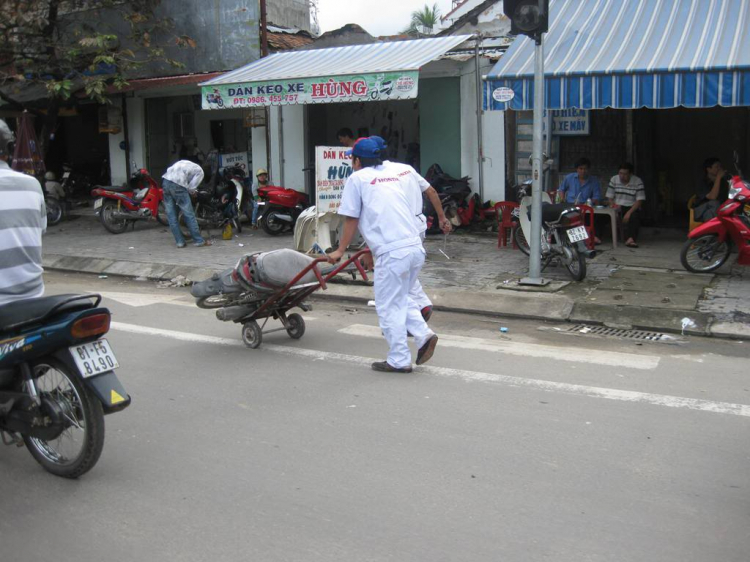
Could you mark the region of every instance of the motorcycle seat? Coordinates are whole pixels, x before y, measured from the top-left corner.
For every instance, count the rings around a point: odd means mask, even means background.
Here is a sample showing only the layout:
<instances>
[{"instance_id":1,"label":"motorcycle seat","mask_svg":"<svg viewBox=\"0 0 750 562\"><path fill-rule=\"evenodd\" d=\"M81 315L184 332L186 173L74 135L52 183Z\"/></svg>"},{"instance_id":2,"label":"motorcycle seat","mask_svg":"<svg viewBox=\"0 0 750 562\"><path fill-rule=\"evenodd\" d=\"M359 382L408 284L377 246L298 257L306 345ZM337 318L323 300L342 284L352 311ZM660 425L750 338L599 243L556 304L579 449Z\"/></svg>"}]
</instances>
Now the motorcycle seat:
<instances>
[{"instance_id":1,"label":"motorcycle seat","mask_svg":"<svg viewBox=\"0 0 750 562\"><path fill-rule=\"evenodd\" d=\"M95 186L95 189L100 189L113 192L121 193L133 191L130 187L126 185L122 185L120 186Z\"/></svg>"},{"instance_id":2,"label":"motorcycle seat","mask_svg":"<svg viewBox=\"0 0 750 562\"><path fill-rule=\"evenodd\" d=\"M244 289L232 278L233 268L230 268L215 274L210 278L200 282L194 283L191 288L191 295L198 298L222 294L240 293Z\"/></svg>"},{"instance_id":3,"label":"motorcycle seat","mask_svg":"<svg viewBox=\"0 0 750 562\"><path fill-rule=\"evenodd\" d=\"M19 300L0 306L0 333L9 332L41 322L46 317L57 307L55 315L94 308L95 304L92 299L82 298L68 302L75 297L80 297L84 295L68 294Z\"/></svg>"},{"instance_id":4,"label":"motorcycle seat","mask_svg":"<svg viewBox=\"0 0 750 562\"><path fill-rule=\"evenodd\" d=\"M543 222L557 222L564 211L574 209L574 205L566 203L552 204L545 204L542 205L542 218Z\"/></svg>"}]
</instances>

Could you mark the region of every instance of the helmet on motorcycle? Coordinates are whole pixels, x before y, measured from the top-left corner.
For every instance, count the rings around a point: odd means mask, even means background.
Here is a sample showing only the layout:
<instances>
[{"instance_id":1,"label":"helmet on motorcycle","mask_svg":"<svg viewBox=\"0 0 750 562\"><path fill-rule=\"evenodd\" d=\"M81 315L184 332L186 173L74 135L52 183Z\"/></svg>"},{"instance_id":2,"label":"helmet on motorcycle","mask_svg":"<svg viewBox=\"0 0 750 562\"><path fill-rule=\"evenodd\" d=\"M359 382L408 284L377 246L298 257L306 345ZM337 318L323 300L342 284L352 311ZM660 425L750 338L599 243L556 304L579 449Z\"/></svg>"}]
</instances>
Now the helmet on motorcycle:
<instances>
[{"instance_id":1,"label":"helmet on motorcycle","mask_svg":"<svg viewBox=\"0 0 750 562\"><path fill-rule=\"evenodd\" d=\"M268 171L264 168L259 168L256 173L256 177L264 174L267 175L268 175Z\"/></svg>"},{"instance_id":2,"label":"helmet on motorcycle","mask_svg":"<svg viewBox=\"0 0 750 562\"><path fill-rule=\"evenodd\" d=\"M56 176L54 172L50 171L48 171L47 173L46 171L44 178L45 180L54 181L56 180Z\"/></svg>"},{"instance_id":3,"label":"helmet on motorcycle","mask_svg":"<svg viewBox=\"0 0 750 562\"><path fill-rule=\"evenodd\" d=\"M13 133L10 129L6 122L2 119L0 119L0 156L4 156L8 154L10 144L15 141L15 137Z\"/></svg>"}]
</instances>

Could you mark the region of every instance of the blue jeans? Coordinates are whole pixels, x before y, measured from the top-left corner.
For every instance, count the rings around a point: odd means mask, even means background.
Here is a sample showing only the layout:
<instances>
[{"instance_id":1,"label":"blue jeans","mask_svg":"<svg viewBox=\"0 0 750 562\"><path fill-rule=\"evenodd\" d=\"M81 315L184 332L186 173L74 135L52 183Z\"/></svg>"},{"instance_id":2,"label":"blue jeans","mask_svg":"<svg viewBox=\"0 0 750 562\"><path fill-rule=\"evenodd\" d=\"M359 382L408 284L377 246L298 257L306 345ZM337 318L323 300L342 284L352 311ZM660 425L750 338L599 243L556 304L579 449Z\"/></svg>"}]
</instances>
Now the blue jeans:
<instances>
[{"instance_id":1,"label":"blue jeans","mask_svg":"<svg viewBox=\"0 0 750 562\"><path fill-rule=\"evenodd\" d=\"M185 244L185 240L179 227L177 207L182 211L186 225L188 228L194 243L202 245L205 241L200 234L200 230L195 216L190 196L187 189L168 180L163 180L162 188L163 188L166 211L170 229L178 245L181 246Z\"/></svg>"},{"instance_id":2,"label":"blue jeans","mask_svg":"<svg viewBox=\"0 0 750 562\"><path fill-rule=\"evenodd\" d=\"M253 208L251 220L252 225L257 225L257 223L259 208L257 201L253 200L251 202L253 206Z\"/></svg>"}]
</instances>

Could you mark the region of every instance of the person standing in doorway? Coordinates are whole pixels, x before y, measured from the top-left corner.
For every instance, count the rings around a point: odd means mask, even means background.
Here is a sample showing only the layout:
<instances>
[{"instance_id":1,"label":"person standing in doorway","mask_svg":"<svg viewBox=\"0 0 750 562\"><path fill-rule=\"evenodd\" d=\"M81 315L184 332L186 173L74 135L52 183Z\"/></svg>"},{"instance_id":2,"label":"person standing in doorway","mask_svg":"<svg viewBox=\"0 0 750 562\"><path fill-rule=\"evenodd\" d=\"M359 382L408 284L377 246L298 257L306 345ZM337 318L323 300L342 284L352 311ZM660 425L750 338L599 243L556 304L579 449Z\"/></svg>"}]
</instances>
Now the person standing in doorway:
<instances>
[{"instance_id":1,"label":"person standing in doorway","mask_svg":"<svg viewBox=\"0 0 750 562\"><path fill-rule=\"evenodd\" d=\"M195 247L212 246L210 241L206 240L201 236L199 226L197 222L191 200L191 195L194 195L198 187L204 178L204 170L197 164L187 160L180 160L167 169L166 173L162 177L162 185L166 210L170 229L175 239L178 248L184 248L186 244L178 222L178 207L182 213L191 236Z\"/></svg>"},{"instance_id":2,"label":"person standing in doorway","mask_svg":"<svg viewBox=\"0 0 750 562\"><path fill-rule=\"evenodd\" d=\"M342 128L337 131L337 138L340 145L350 148L354 146L355 142L354 135L350 128Z\"/></svg>"},{"instance_id":3,"label":"person standing in doorway","mask_svg":"<svg viewBox=\"0 0 750 562\"><path fill-rule=\"evenodd\" d=\"M622 221L625 226L626 234L626 246L636 248L638 247L638 236L641 219L641 208L646 198L643 181L633 174L634 168L631 163L624 163L619 166L618 175L613 176L610 181L606 196L611 205L620 205L622 216Z\"/></svg>"},{"instance_id":4,"label":"person standing in doorway","mask_svg":"<svg viewBox=\"0 0 750 562\"><path fill-rule=\"evenodd\" d=\"M358 228L364 238L375 260L374 288L376 309L381 328L389 346L387 360L371 364L372 369L377 371L407 373L412 371L411 355L407 342L407 331L412 334L419 349L416 360L418 366L432 358L439 337L430 330L423 318L416 303L408 296L424 263L425 255L408 196L408 188L401 184L403 180L383 167L378 142L368 138L358 141L351 151L353 173L346 181L338 213L346 218L338 249L328 255L329 262L334 263L340 261Z\"/></svg>"},{"instance_id":5,"label":"person standing in doorway","mask_svg":"<svg viewBox=\"0 0 750 562\"><path fill-rule=\"evenodd\" d=\"M47 228L46 210L42 188L40 184L34 177L12 170L8 164L10 145L14 140L14 135L4 120L0 119L0 248L2 248L2 259L0 263L0 305L18 300L41 297L44 291L42 260L42 235Z\"/></svg>"}]
</instances>

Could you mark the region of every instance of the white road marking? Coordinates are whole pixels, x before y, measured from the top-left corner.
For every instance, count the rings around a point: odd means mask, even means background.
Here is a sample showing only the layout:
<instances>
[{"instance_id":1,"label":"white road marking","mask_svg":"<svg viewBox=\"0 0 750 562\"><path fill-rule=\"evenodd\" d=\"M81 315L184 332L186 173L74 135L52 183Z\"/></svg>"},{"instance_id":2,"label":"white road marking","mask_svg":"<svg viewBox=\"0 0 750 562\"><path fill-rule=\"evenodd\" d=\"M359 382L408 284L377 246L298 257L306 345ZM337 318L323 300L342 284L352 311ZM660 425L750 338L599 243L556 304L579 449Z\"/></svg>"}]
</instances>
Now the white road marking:
<instances>
[{"instance_id":1,"label":"white road marking","mask_svg":"<svg viewBox=\"0 0 750 562\"><path fill-rule=\"evenodd\" d=\"M666 407L750 417L750 405L720 402L673 396L563 383L503 375L429 366L417 367L415 374L425 374L464 379L468 382L485 382L505 384L510 386L531 388L536 390L628 402L641 403ZM238 347L244 347L243 343L239 340L148 327L112 321L111 328L119 331L144 335L165 337L180 341ZM270 344L263 344L262 350L291 355L313 360L334 361L354 364L369 368L372 358L361 357L336 353ZM256 350L251 353L262 352Z\"/></svg>"},{"instance_id":2,"label":"white road marking","mask_svg":"<svg viewBox=\"0 0 750 562\"><path fill-rule=\"evenodd\" d=\"M139 307L148 306L156 304L170 304L185 305L188 303L178 301L184 297L181 295L175 295L152 293L137 293L115 292L99 292L103 297L133 307Z\"/></svg>"},{"instance_id":3,"label":"white road marking","mask_svg":"<svg viewBox=\"0 0 750 562\"><path fill-rule=\"evenodd\" d=\"M438 334L440 347L448 347L493 352L526 357L552 359L580 363L588 363L644 370L652 370L658 367L660 360L658 356L635 354L579 348L574 346L553 346L503 341L451 335ZM354 324L337 331L344 334L363 337L382 338L381 329L376 326Z\"/></svg>"}]
</instances>

